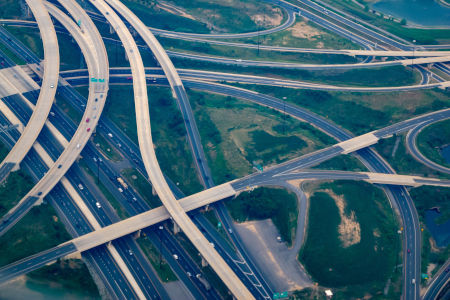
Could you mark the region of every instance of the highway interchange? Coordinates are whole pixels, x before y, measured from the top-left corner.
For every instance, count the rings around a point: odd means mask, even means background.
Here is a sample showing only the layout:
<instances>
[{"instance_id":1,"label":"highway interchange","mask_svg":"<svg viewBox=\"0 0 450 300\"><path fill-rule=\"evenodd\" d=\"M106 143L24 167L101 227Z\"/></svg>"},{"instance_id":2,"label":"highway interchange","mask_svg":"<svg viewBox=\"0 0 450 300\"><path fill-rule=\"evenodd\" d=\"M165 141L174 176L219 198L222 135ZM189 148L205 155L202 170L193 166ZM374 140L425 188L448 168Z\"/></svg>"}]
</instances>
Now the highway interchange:
<instances>
[{"instance_id":1,"label":"highway interchange","mask_svg":"<svg viewBox=\"0 0 450 300\"><path fill-rule=\"evenodd\" d=\"M68 0L59 2L71 14L84 17L81 29L49 3L40 8L49 11L76 40L88 64L88 71L49 72L63 77L70 85L60 84L57 90L81 108L84 113L81 124L68 126L63 113L54 109L54 116L50 116L43 110L39 120L43 127L48 116L59 133L45 127L39 137L40 127L33 140L40 141L41 148L29 150L24 162L39 182L12 212L22 210L16 215L8 213L0 227L0 233L4 233L26 213L33 204L48 193L57 200L53 204L64 217L66 226L73 236L88 239L88 231L94 236L95 244L72 242L18 263L25 263L29 267L12 269L18 266L12 265L0 269L0 279L4 281L73 252L82 251L84 256L106 280L102 280L117 298L168 298L167 294L136 244L127 234L146 228L171 216L192 241L202 255L212 266L237 299L268 298L274 292L261 276L243 247L236 234L231 235L247 271L232 263L236 254L219 239L218 247L211 247L207 239L217 241L216 235L198 214L192 216L194 224L184 212L233 195L238 191L265 184L272 184L294 178L342 178L364 180L367 175L332 172L324 173L297 173L293 171L311 166L343 153L357 152L358 156L371 172L394 173L391 167L368 146L395 133L408 131L408 148L417 150L414 142L418 131L425 126L450 117L448 109L402 122L356 138L325 119L290 104L283 104L279 99L207 81L230 81L329 90L375 91L446 87L447 82L430 84L426 81L421 84L408 87L381 88L339 87L250 76L187 70L176 70L164 50L146 27L118 1L91 1L111 24L125 46L132 69L109 69L103 43L94 25L76 4ZM214 187L193 115L183 84L189 87L242 98L280 110L314 125L341 142L336 145L273 167L262 173L256 173L231 183ZM124 205L137 218L119 222L117 216L104 198L100 204L106 211L95 209L97 195L92 196L89 188L79 189L80 172L73 163L84 147L93 168L100 155L88 141L98 121L98 131L114 132L114 139L122 139L124 155L149 177L158 195L169 212L159 209L157 214L147 206L136 209L125 198ZM175 198L184 198L162 174L156 160L151 139L146 86L151 78L158 78L158 84L170 84L183 116L194 161L206 190L201 196L193 195L181 201L191 201L194 206L173 205ZM405 226L404 248L411 249L412 254L404 257L404 299L418 299L420 288L411 281L420 276L420 235L417 215L407 189L392 185L402 183L391 181L385 188L387 195L399 211ZM133 84L136 98L139 150L109 121L100 116L109 83ZM14 114L24 124L40 110L40 99L48 99L47 91L56 90L46 79L47 68L44 68L43 88L26 93L28 97L34 98L35 110L23 105L20 96L12 95L2 99L9 108L2 111L2 125L17 124ZM352 53L355 55L391 55L396 56L419 55L417 50L412 54L411 47L379 34L333 13L333 17L367 34L372 34L379 41L378 49L390 45L398 49L389 54L385 51ZM126 27L109 5L113 6L142 37L161 65L163 69L144 69L136 43ZM40 60L1 28L0 39L8 42L39 76ZM194 298L217 298L199 282L186 276L186 271L175 270L177 275L189 289ZM288 9L288 21L265 35L292 26L293 13L301 10L283 1L282 6ZM1 139L13 149L23 134L13 131L9 135L2 133ZM220 201L216 208L226 229L234 225ZM71 86L90 85L88 100L81 100ZM362 36L352 37L369 49L374 43ZM209 36L182 34L183 38L228 38L220 35ZM438 62L446 71L445 58L424 58L424 62ZM143 211L155 215L156 220L138 218ZM449 277L441 271L439 280L432 281L442 285ZM418 150L414 158L429 165ZM171 35L177 37L177 33L155 32L155 34ZM341 29L340 34L348 37L350 31ZM134 220L134 227L120 225ZM102 78L101 82L91 82L88 78ZM164 233L168 236L166 243L177 243L170 239L170 233ZM113 239L114 243L92 249ZM66 137L61 142L53 137L59 135ZM114 229L108 233L108 225L114 224ZM181 246L171 245L183 254ZM309 6L317 6L314 2L304 1ZM195 269L185 255L186 264ZM102 173L115 172L106 167ZM127 190L133 199L137 199L133 192ZM415 179L422 183L426 183L426 179ZM135 256L127 255L131 248ZM165 256L168 261L171 256L168 251ZM326 24L331 22L317 16ZM126 77L132 74L132 82ZM111 179L118 175L106 175ZM109 162L101 161L107 167ZM246 274L254 274L253 279ZM126 231L117 230L126 227Z\"/></svg>"}]
</instances>

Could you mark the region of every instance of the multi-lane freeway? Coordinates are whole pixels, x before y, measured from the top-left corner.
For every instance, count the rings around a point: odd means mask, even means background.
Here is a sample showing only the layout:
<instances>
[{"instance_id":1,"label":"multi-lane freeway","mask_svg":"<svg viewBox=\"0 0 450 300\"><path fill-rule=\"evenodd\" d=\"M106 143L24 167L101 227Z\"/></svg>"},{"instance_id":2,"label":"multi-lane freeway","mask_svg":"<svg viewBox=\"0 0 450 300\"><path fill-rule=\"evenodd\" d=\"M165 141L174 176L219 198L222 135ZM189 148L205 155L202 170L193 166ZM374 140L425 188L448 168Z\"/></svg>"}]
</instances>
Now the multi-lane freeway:
<instances>
[{"instance_id":1,"label":"multi-lane freeway","mask_svg":"<svg viewBox=\"0 0 450 300\"><path fill-rule=\"evenodd\" d=\"M26 124L25 116L38 123L28 140L30 147L21 148L22 159L13 164L5 164L0 173L5 175L23 159L40 180L18 205L3 218L0 233L6 232L34 204L52 191L61 191L60 181L74 200L71 205L84 220L68 217L72 211L53 203L66 217L65 225L80 237L63 245L1 269L1 280L6 280L73 252L83 252L85 259L96 265L107 283L109 275L120 269L121 274L113 280L120 283L108 286L114 296L123 295L127 298L163 298L168 297L155 278L147 282L141 278L144 273L151 274L138 247L126 235L171 217L177 223L237 299L267 298L254 284L248 284L248 278L229 259L229 253L221 243L216 250L209 242L218 238L208 230L202 233L196 226L208 227L196 216L193 223L185 212L233 195L237 192L259 185L276 184L295 179L340 179L363 180L383 185L393 205L398 208L405 228L404 248L411 249L411 254L404 256L404 287L403 296L407 299L417 299L419 286L414 283L420 273L420 239L417 214L405 186L416 186L424 184L448 186L449 181L394 174L392 168L368 147L393 134L410 130L407 139L409 149L417 159L436 169L441 166L431 166L416 148L415 141L418 132L427 125L450 117L448 109L420 116L355 138L326 120L292 105L286 105L277 99L242 89L224 86L213 82L224 81L326 90L377 91L395 90L400 91L439 87L447 88L450 83L438 78L440 82L429 84L428 72L419 67L424 76L422 84L408 87L378 87L374 88L342 87L253 76L191 70L180 70L180 76L163 49L147 27L123 4L115 0L91 1L103 17L109 22L123 44L132 69L112 70L118 74L111 77L111 83L133 84L139 142L139 150L124 154L145 170L165 208L159 208L138 214L121 222L96 211L93 203L85 205L74 189L75 166L69 169L87 143L100 118L109 82L106 50L94 24L70 0L59 1L76 20L77 24L56 7L47 3L36 11L29 2L43 36L44 47L57 40L53 25L49 23L48 10L65 29L79 44L88 65L88 71L73 71L65 73L68 84L89 84L89 97L78 129L66 138L67 129L48 124L44 127L50 108L48 99L53 99L57 84L46 85L46 79L52 76L58 81L59 70L47 73L49 60L46 52L43 63L44 71L38 60L0 28L0 40L18 46L14 51L24 57L37 76L43 78L39 98L27 108L16 103L28 101L10 81L7 85L9 93L0 106L6 117L1 116L2 124ZM312 123L341 142L335 145L269 168L265 172L253 174L232 182L212 188L213 183L183 83L190 87L239 97L280 110L299 118ZM158 79L158 83L169 84L177 100L187 128L189 141L200 178L209 190L175 201L177 191L167 182L158 165L152 140L146 86L149 78ZM403 59L381 63L366 61L362 64L350 65L307 65L287 63L282 67L299 68L353 68L401 64L412 65L435 63L446 73L447 67L440 63L448 60L446 51L419 51L399 42L390 34L381 34L378 28L369 29L332 11L323 15L323 4L300 0L297 5L283 1L269 1L279 5L287 10L288 18L285 23L260 34L267 34L282 30L292 25L295 20L295 13L301 13L329 29L334 25L334 31L359 43L368 50L328 50L332 53L358 56L422 56L414 61ZM340 172L296 171L339 155L356 152L371 172L365 173ZM145 70L136 43L126 26L132 26L143 39L162 67ZM220 35L175 34L151 29L158 34L183 39L246 37L255 36L255 33ZM192 58L216 62L249 65L271 66L276 63L197 56ZM2 140L14 149L28 130L26 126L21 135L15 130L14 137L1 132ZM430 288L430 294L439 293L446 277L441 272ZM223 211L223 207L219 206L219 214L227 229L232 226ZM183 274L177 273L191 290L192 295L198 295ZM65 86L60 86L61 93L73 97L73 92ZM379 42L378 48L383 51L371 50L374 40ZM127 256L128 248L139 254L132 257ZM86 226L92 228L82 233L77 226ZM114 239L113 244L91 249ZM251 265L246 253L238 246L240 252ZM114 266L106 267L108 259L116 262ZM28 156L41 156L35 163ZM52 133L59 146L47 135ZM48 168L38 165L43 160ZM52 30L52 37L43 33ZM143 158L132 158L140 153ZM31 96L37 92L31 87ZM239 240L233 239L234 243L239 246ZM128 24L124 23L118 15L122 16ZM131 73L131 81L125 76Z\"/></svg>"}]
</instances>

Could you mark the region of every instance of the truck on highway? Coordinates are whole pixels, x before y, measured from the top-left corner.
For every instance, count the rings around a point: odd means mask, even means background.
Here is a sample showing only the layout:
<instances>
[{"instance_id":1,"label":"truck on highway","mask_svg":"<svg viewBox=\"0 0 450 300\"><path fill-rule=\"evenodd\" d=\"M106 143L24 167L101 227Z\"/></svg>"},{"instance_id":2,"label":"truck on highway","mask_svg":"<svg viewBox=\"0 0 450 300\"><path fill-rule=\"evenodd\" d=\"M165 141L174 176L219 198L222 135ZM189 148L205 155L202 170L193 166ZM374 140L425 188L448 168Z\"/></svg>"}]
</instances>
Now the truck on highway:
<instances>
[{"instance_id":1,"label":"truck on highway","mask_svg":"<svg viewBox=\"0 0 450 300\"><path fill-rule=\"evenodd\" d=\"M125 182L121 177L117 177L117 181L121 184L124 189L127 189L128 187L128 186Z\"/></svg>"},{"instance_id":2,"label":"truck on highway","mask_svg":"<svg viewBox=\"0 0 450 300\"><path fill-rule=\"evenodd\" d=\"M196 278L202 283L206 290L210 290L211 288L210 284L209 283L206 279L201 276L201 274L196 274Z\"/></svg>"}]
</instances>

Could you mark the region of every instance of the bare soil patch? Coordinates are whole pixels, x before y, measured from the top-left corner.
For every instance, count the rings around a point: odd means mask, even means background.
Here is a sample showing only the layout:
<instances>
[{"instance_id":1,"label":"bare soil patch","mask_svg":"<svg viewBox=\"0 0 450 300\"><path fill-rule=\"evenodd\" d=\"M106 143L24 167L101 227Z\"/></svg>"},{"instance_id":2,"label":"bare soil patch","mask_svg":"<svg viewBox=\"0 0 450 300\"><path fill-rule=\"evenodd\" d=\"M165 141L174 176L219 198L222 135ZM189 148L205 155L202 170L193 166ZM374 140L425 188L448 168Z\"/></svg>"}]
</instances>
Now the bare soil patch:
<instances>
[{"instance_id":1,"label":"bare soil patch","mask_svg":"<svg viewBox=\"0 0 450 300\"><path fill-rule=\"evenodd\" d=\"M361 229L359 224L356 219L355 212L351 211L349 215L345 213L345 201L343 196L336 195L333 191L329 190L325 190L334 200L339 210L340 218L341 218L341 222L338 227L339 237L341 241L344 248L349 247L360 242L361 238Z\"/></svg>"},{"instance_id":2,"label":"bare soil patch","mask_svg":"<svg viewBox=\"0 0 450 300\"><path fill-rule=\"evenodd\" d=\"M260 24L264 26L272 26L274 27L280 25L283 19L283 16L279 8L274 8L271 15L263 14L256 14L251 16L251 18L255 23Z\"/></svg>"},{"instance_id":3,"label":"bare soil patch","mask_svg":"<svg viewBox=\"0 0 450 300\"><path fill-rule=\"evenodd\" d=\"M311 41L314 41L320 38L322 33L317 29L313 27L308 25L305 21L304 21L296 23L296 24L287 30L291 32L292 36L299 38L307 39ZM322 45L323 47L323 42Z\"/></svg>"}]
</instances>

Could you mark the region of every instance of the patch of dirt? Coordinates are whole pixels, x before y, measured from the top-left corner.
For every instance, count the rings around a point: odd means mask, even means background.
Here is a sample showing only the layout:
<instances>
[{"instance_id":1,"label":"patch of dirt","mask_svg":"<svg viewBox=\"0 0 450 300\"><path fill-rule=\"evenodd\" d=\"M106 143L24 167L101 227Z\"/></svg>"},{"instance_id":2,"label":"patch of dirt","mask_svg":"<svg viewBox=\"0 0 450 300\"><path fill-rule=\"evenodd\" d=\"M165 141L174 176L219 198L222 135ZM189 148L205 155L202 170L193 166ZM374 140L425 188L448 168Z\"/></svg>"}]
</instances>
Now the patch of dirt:
<instances>
[{"instance_id":1,"label":"patch of dirt","mask_svg":"<svg viewBox=\"0 0 450 300\"><path fill-rule=\"evenodd\" d=\"M169 4L164 2L160 2L155 6L158 8L172 14L187 18L192 20L196 20L193 16L187 13L182 9L171 4Z\"/></svg>"},{"instance_id":2,"label":"patch of dirt","mask_svg":"<svg viewBox=\"0 0 450 300\"><path fill-rule=\"evenodd\" d=\"M432 274L433 270L436 268L437 264L431 263L429 264L428 264L426 272L426 274Z\"/></svg>"},{"instance_id":3,"label":"patch of dirt","mask_svg":"<svg viewBox=\"0 0 450 300\"><path fill-rule=\"evenodd\" d=\"M359 243L361 239L361 231L360 224L357 222L354 211L351 211L349 216L345 212L345 202L343 196L336 195L333 191L329 190L324 190L334 199L339 211L341 222L338 227L339 237L341 241L344 248L346 248L352 245Z\"/></svg>"},{"instance_id":4,"label":"patch of dirt","mask_svg":"<svg viewBox=\"0 0 450 300\"><path fill-rule=\"evenodd\" d=\"M272 14L271 15L263 14L256 14L251 16L251 18L256 24L260 24L263 26L269 26L274 27L280 25L282 21L283 17L280 10L277 8L272 10Z\"/></svg>"},{"instance_id":5,"label":"patch of dirt","mask_svg":"<svg viewBox=\"0 0 450 300\"><path fill-rule=\"evenodd\" d=\"M321 32L317 29L308 25L305 21L303 21L297 23L293 26L288 29L287 30L291 32L292 36L299 38L307 39L311 41L314 41L321 37L322 32ZM322 42L322 46L323 48L323 44Z\"/></svg>"},{"instance_id":6,"label":"patch of dirt","mask_svg":"<svg viewBox=\"0 0 450 300\"><path fill-rule=\"evenodd\" d=\"M52 217L54 222L58 222L58 217L54 215Z\"/></svg>"}]
</instances>

